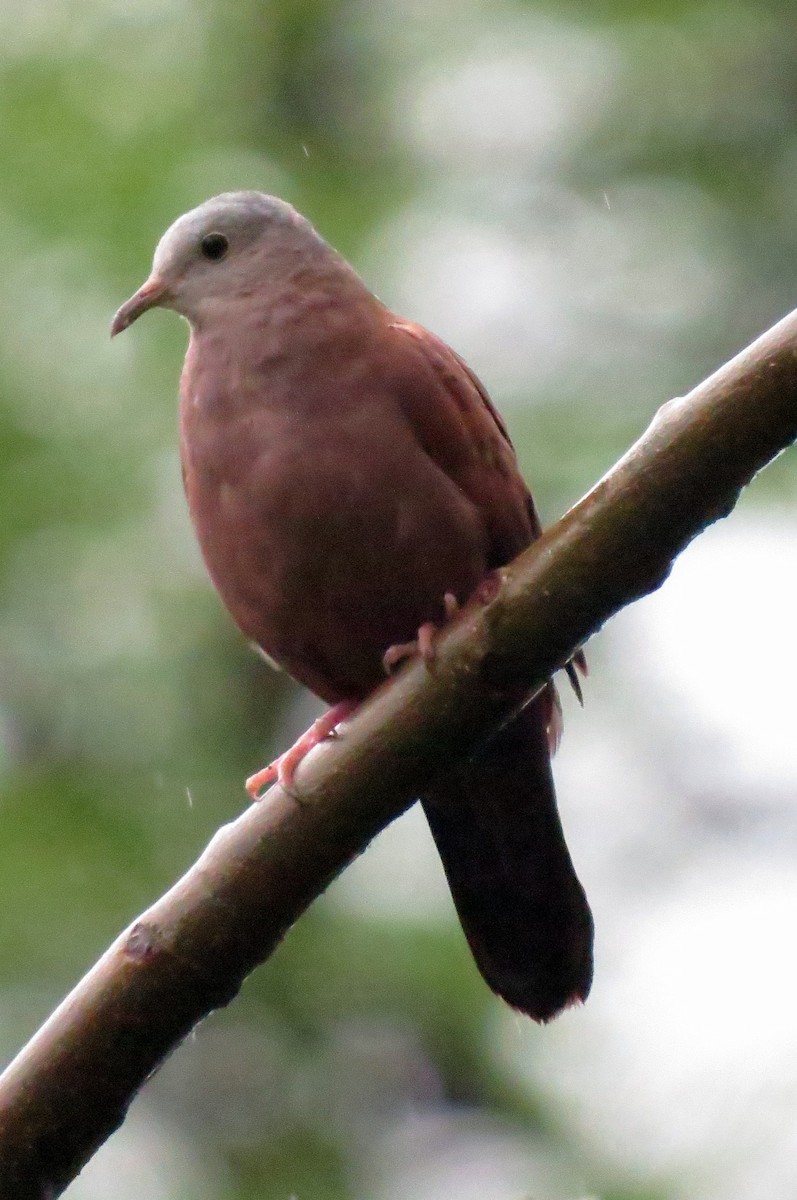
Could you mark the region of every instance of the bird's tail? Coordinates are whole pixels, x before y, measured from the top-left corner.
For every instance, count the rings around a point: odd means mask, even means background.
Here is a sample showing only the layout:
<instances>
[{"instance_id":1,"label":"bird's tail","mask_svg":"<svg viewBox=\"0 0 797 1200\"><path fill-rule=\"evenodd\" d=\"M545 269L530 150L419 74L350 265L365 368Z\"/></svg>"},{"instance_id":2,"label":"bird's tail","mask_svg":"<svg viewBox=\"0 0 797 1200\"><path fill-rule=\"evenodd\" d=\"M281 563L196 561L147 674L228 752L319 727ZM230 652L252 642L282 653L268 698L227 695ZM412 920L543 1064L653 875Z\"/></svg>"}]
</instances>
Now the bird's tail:
<instances>
[{"instance_id":1,"label":"bird's tail","mask_svg":"<svg viewBox=\"0 0 797 1200\"><path fill-rule=\"evenodd\" d=\"M462 765L436 782L422 803L443 864L459 918L480 971L489 986L512 1006L543 1023L571 1004L585 999L591 986L593 922L587 900L572 863L559 818L551 772L547 730L554 694L552 689L540 695Z\"/></svg>"}]
</instances>

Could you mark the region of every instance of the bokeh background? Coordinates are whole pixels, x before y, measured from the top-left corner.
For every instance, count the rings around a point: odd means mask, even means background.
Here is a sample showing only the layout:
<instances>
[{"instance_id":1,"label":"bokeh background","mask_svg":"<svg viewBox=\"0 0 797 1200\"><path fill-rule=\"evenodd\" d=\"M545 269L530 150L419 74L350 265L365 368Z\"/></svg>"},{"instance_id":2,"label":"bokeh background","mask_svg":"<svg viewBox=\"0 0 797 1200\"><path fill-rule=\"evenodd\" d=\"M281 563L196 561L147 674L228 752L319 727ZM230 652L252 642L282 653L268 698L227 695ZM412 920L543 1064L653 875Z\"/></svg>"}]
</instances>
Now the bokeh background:
<instances>
[{"instance_id":1,"label":"bokeh background","mask_svg":"<svg viewBox=\"0 0 797 1200\"><path fill-rule=\"evenodd\" d=\"M482 376L505 414L546 521L575 501L643 429L659 403L691 386L791 307L797 298L797 29L791 4L671 0L526 3L515 0L245 0L5 0L0 9L0 750L0 1055L10 1057L124 924L169 885L243 803L242 779L308 722L312 702L254 658L225 617L203 573L184 512L176 450L175 394L186 329L172 314L153 314L111 345L107 330L113 310L145 277L156 238L179 213L217 191L248 186L278 192L300 206L390 305L448 338ZM405 816L307 914L229 1008L206 1021L144 1090L126 1122L67 1193L76 1200L587 1200L761 1200L797 1190L797 741L794 730L797 466L786 454L750 488L733 516L690 547L661 592L618 617L591 646L585 711L570 702L557 776L565 824L597 918L597 976L589 1004L540 1030L489 996L471 962L420 814Z\"/></svg>"}]
</instances>

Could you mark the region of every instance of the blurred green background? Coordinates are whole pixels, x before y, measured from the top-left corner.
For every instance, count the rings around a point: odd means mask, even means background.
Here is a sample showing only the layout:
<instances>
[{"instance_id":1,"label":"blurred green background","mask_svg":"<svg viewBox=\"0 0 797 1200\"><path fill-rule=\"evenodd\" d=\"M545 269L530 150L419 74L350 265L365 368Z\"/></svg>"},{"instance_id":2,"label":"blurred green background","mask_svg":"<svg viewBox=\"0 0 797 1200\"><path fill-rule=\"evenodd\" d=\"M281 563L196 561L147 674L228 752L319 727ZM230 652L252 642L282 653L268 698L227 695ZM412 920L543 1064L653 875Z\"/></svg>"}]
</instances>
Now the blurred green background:
<instances>
[{"instance_id":1,"label":"blurred green background","mask_svg":"<svg viewBox=\"0 0 797 1200\"><path fill-rule=\"evenodd\" d=\"M431 326L469 359L504 412L546 521L576 500L642 430L660 402L692 385L795 304L797 282L797 26L789 3L756 3L287 0L229 5L217 0L5 0L0 13L0 468L0 1052L6 1061L125 923L166 888L243 803L242 779L308 723L313 703L256 660L231 626L205 577L185 515L176 450L176 390L186 330L172 315L153 314L111 345L107 330L114 310L145 278L156 239L178 214L218 191L249 187L280 193L303 210L392 307ZM428 834L415 811L391 828L304 918L230 1008L205 1022L142 1093L126 1122L67 1193L76 1200L586 1200L748 1200L795 1193L797 824L793 694L797 469L788 454L754 484L731 519L696 542L660 593L619 617L594 644L584 713L570 704L557 774L564 821L598 921L596 985L588 1005L542 1030L506 1011L480 982L456 923Z\"/></svg>"}]
</instances>

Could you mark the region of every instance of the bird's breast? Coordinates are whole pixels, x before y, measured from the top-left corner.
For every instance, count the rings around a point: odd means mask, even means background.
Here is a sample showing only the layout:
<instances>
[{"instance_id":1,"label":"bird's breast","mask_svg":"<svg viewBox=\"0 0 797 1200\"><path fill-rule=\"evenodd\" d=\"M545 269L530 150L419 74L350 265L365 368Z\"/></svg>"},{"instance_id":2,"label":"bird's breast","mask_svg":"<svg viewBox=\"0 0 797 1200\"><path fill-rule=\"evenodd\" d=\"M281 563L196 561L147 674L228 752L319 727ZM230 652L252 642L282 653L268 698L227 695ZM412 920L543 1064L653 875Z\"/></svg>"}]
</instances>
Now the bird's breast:
<instances>
[{"instance_id":1,"label":"bird's breast","mask_svg":"<svg viewBox=\"0 0 797 1200\"><path fill-rule=\"evenodd\" d=\"M444 593L452 592L464 601L486 571L485 534L479 513L431 461L387 408L311 417L261 408L213 418L184 402L182 453L189 506L208 569L225 603L243 632L293 675L327 700L368 693L381 679L381 655L393 643L411 639L425 620L442 620Z\"/></svg>"}]
</instances>

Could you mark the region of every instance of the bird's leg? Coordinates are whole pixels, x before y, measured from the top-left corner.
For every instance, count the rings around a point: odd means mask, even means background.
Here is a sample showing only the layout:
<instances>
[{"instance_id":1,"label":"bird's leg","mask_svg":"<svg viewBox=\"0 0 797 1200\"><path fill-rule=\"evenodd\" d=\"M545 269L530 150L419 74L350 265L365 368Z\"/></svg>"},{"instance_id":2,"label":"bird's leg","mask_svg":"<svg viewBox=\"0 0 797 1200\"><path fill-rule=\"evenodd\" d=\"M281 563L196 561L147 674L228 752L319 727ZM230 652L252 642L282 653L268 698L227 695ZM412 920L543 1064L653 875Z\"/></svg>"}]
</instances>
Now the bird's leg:
<instances>
[{"instance_id":1,"label":"bird's leg","mask_svg":"<svg viewBox=\"0 0 797 1200\"><path fill-rule=\"evenodd\" d=\"M266 767L255 773L246 780L246 791L253 800L261 799L261 789L276 780L286 791L290 791L296 769L304 757L317 745L334 735L337 726L350 716L359 704L355 700L345 700L335 705L317 719L313 723L288 750Z\"/></svg>"},{"instance_id":2,"label":"bird's leg","mask_svg":"<svg viewBox=\"0 0 797 1200\"><path fill-rule=\"evenodd\" d=\"M435 641L440 628L432 621L420 625L415 640L390 646L383 656L383 666L386 674L390 675L399 663L418 654L428 667L434 662L436 652ZM453 593L445 593L443 600L447 622L459 612L459 604Z\"/></svg>"}]
</instances>

